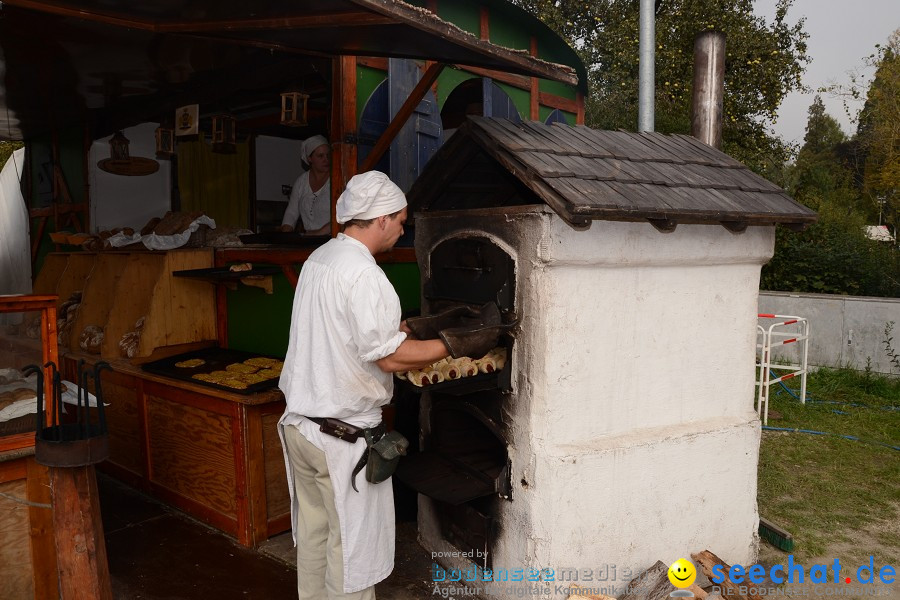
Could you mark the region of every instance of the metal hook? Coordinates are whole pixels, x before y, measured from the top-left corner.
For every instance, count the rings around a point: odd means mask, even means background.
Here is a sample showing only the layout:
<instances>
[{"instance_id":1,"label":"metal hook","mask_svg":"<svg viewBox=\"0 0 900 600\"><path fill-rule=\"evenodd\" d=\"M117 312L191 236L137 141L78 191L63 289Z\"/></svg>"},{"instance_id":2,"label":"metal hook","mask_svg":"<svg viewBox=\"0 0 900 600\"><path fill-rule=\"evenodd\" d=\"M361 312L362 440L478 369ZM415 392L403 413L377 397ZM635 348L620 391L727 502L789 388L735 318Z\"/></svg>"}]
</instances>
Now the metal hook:
<instances>
[{"instance_id":1,"label":"metal hook","mask_svg":"<svg viewBox=\"0 0 900 600\"><path fill-rule=\"evenodd\" d=\"M37 386L36 390L37 402L36 425L36 432L42 431L44 427L44 373L40 366L31 364L24 367L22 372L27 376L33 374L37 374Z\"/></svg>"}]
</instances>

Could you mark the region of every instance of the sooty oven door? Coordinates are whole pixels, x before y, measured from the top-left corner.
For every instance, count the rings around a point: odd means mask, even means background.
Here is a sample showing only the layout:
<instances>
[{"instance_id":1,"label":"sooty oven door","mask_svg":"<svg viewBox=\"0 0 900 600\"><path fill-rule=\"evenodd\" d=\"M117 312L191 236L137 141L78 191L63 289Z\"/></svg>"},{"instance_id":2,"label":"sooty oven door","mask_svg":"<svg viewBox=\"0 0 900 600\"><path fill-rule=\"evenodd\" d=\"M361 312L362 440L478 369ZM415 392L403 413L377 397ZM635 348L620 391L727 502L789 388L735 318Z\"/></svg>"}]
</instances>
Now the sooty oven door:
<instances>
[{"instance_id":1,"label":"sooty oven door","mask_svg":"<svg viewBox=\"0 0 900 600\"><path fill-rule=\"evenodd\" d=\"M465 551L478 550L473 556L485 556L485 567L489 567L499 502L511 500L510 470L507 433L503 420L503 403L509 401L512 361L508 359L493 387L473 389L469 393L449 386L444 391L440 383L423 389L430 408L426 417L430 430L423 438L423 449L401 460L396 476L411 488L435 500L443 537L455 546ZM434 249L430 258L430 271L423 284L425 316L459 305L480 306L488 302L497 302L506 323L515 320L515 260L487 237L449 238ZM500 343L507 348L507 356L512 357L513 336L505 334Z\"/></svg>"}]
</instances>

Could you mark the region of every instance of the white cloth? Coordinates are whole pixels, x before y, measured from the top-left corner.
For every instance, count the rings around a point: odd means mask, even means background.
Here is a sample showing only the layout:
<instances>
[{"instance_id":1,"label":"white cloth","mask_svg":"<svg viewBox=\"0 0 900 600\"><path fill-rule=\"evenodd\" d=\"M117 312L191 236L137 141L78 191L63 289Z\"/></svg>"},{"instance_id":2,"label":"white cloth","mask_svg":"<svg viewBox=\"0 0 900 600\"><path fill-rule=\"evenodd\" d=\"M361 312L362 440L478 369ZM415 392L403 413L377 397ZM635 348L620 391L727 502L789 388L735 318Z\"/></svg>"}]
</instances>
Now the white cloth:
<instances>
[{"instance_id":1,"label":"white cloth","mask_svg":"<svg viewBox=\"0 0 900 600\"><path fill-rule=\"evenodd\" d=\"M152 233L143 236L138 232L128 235L120 231L106 239L111 247L120 247L140 242L149 250L169 250L181 247L188 243L192 234L198 230L201 225L206 225L212 229L216 228L215 220L206 215L201 215L190 224L183 232L165 236Z\"/></svg>"},{"instance_id":2,"label":"white cloth","mask_svg":"<svg viewBox=\"0 0 900 600\"><path fill-rule=\"evenodd\" d=\"M400 188L389 179L387 175L379 171L370 171L352 177L337 201L336 210L337 221L342 224L353 219L365 220L391 214L401 210L407 205L406 197Z\"/></svg>"},{"instance_id":3,"label":"white cloth","mask_svg":"<svg viewBox=\"0 0 900 600\"><path fill-rule=\"evenodd\" d=\"M20 178L24 168L24 149L15 150L0 173L0 295L30 294L32 291L28 209L21 193ZM22 314L0 314L0 324L19 324L22 319Z\"/></svg>"},{"instance_id":4,"label":"white cloth","mask_svg":"<svg viewBox=\"0 0 900 600\"><path fill-rule=\"evenodd\" d=\"M345 592L359 591L384 579L393 570L394 519L391 483L387 482L375 485L367 483L362 475L357 477L358 494L351 488L350 475L365 446L364 440L351 444L321 433L317 425L304 417L334 417L360 427L374 426L381 421L381 407L390 401L393 391L392 374L382 372L374 362L393 353L407 337L399 329L401 309L397 294L367 248L360 242L342 233L312 253L302 268L293 303L289 344L279 385L286 398L286 410L279 423L284 448L283 427L296 425L303 436L325 453L341 525ZM292 511L292 528L295 532L298 516L291 465L285 452Z\"/></svg>"},{"instance_id":5,"label":"white cloth","mask_svg":"<svg viewBox=\"0 0 900 600\"><path fill-rule=\"evenodd\" d=\"M309 181L309 172L305 172L299 176L292 187L289 202L282 221L282 225L289 225L295 228L299 217L306 231L315 231L330 223L330 180L326 180L323 186L317 190L312 190Z\"/></svg>"}]
</instances>

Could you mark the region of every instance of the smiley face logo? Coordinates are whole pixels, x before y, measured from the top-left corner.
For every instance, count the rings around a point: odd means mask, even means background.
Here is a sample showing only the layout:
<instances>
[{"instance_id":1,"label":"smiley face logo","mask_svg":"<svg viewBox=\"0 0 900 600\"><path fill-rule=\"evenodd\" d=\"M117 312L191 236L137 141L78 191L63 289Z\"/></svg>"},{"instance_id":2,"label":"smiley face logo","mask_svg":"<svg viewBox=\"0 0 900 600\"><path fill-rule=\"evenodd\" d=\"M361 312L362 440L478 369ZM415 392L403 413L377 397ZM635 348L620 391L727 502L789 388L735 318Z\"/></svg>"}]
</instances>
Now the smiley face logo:
<instances>
[{"instance_id":1,"label":"smiley face logo","mask_svg":"<svg viewBox=\"0 0 900 600\"><path fill-rule=\"evenodd\" d=\"M693 584L696 578L696 569L692 562L683 558L680 558L670 565L667 574L670 581L675 588L686 588Z\"/></svg>"}]
</instances>

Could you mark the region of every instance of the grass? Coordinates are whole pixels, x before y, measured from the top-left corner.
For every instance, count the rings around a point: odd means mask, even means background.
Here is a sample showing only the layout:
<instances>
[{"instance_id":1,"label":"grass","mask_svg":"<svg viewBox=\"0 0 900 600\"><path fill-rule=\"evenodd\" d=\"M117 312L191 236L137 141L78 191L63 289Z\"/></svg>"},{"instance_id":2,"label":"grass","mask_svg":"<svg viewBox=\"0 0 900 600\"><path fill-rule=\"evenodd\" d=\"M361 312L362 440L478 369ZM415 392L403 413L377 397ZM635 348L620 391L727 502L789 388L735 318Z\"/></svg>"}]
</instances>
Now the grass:
<instances>
[{"instance_id":1,"label":"grass","mask_svg":"<svg viewBox=\"0 0 900 600\"><path fill-rule=\"evenodd\" d=\"M900 379L846 369L822 369L808 376L807 404L803 405L778 385L772 386L768 426L821 431L831 435L818 435L790 432L764 431L760 452L758 500L760 514L787 529L795 539L794 557L801 561L833 553L835 548L843 547L849 558L868 558L877 545L880 563L900 564L900 530L883 524L896 523L900 516L900 451L887 446L900 446ZM794 388L800 388L797 378L790 380ZM858 441L840 436L855 436Z\"/></svg>"}]
</instances>

